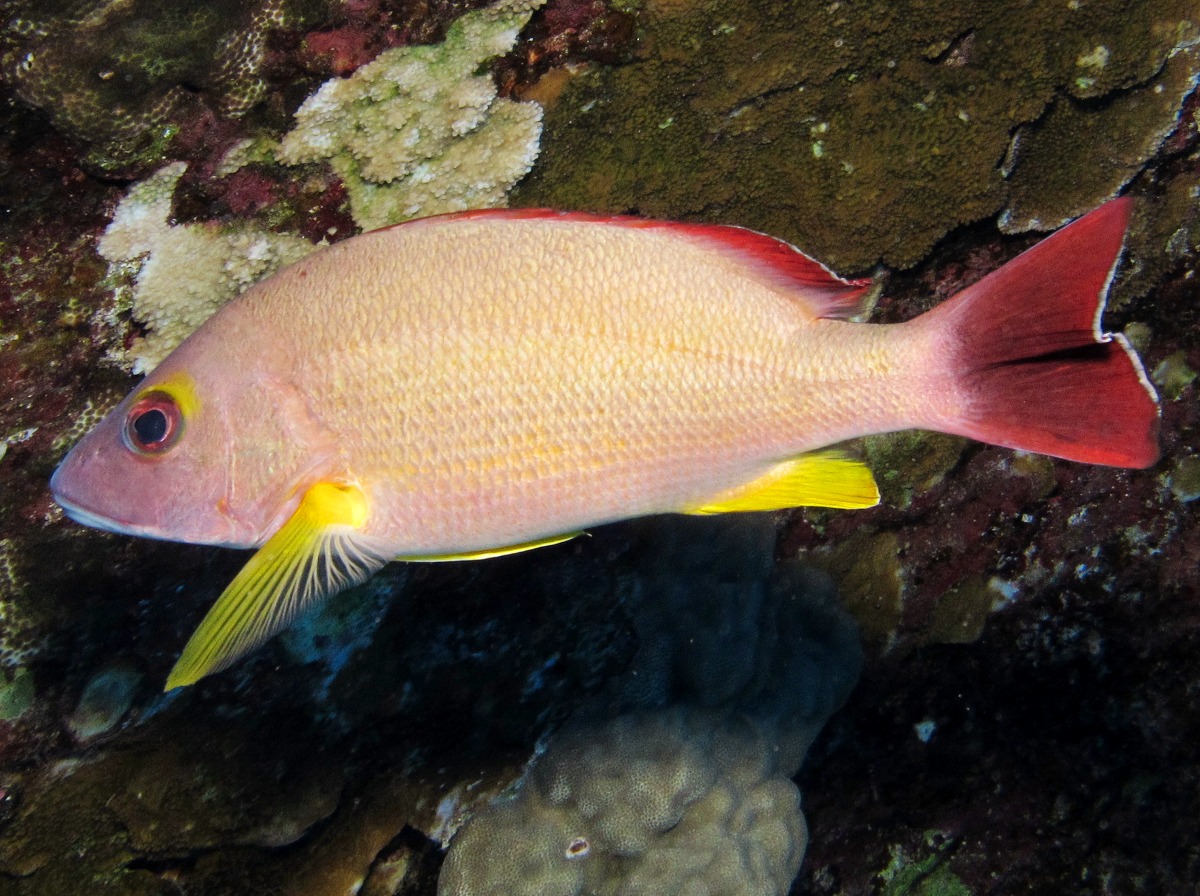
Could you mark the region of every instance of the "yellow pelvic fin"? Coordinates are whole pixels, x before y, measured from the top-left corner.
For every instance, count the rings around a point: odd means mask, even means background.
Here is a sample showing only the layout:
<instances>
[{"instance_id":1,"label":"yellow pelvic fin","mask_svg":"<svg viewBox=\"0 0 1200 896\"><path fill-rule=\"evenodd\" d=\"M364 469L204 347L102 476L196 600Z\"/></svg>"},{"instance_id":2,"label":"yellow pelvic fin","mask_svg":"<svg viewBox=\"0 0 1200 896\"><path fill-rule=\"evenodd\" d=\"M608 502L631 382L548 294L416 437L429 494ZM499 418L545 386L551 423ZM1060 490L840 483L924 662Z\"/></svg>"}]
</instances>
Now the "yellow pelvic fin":
<instances>
[{"instance_id":1,"label":"yellow pelvic fin","mask_svg":"<svg viewBox=\"0 0 1200 896\"><path fill-rule=\"evenodd\" d=\"M700 504L684 508L683 512L693 514L713 514L731 512L776 510L802 506L813 506L849 509L870 507L879 503L879 492L870 469L863 464L836 451L819 451L801 455L778 464L766 474L742 486L727 490Z\"/></svg>"},{"instance_id":2,"label":"yellow pelvic fin","mask_svg":"<svg viewBox=\"0 0 1200 896\"><path fill-rule=\"evenodd\" d=\"M413 556L402 556L394 559L412 562L434 562L489 559L549 546L565 542L579 536L582 532L572 532L523 543L494 548L456 554L427 555Z\"/></svg>"},{"instance_id":3,"label":"yellow pelvic fin","mask_svg":"<svg viewBox=\"0 0 1200 896\"><path fill-rule=\"evenodd\" d=\"M323 598L367 579L388 561L359 532L368 518L367 496L356 486L322 482L309 488L294 514L251 558L216 601L186 645L167 680L166 690L193 684L202 677L225 668L287 626L298 615Z\"/></svg>"}]
</instances>

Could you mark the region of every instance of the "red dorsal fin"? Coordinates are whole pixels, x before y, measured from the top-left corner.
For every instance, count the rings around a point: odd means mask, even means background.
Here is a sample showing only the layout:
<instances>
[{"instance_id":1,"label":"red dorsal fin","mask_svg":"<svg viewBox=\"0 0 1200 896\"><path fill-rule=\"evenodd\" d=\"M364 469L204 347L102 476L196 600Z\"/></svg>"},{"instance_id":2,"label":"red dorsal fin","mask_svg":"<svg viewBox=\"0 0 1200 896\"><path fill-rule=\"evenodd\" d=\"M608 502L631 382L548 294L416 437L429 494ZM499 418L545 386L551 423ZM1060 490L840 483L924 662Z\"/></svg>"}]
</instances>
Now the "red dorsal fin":
<instances>
[{"instance_id":1,"label":"red dorsal fin","mask_svg":"<svg viewBox=\"0 0 1200 896\"><path fill-rule=\"evenodd\" d=\"M536 208L523 209L485 209L435 216L439 219L549 220L662 231L667 234L692 241L719 252L747 268L757 278L790 295L810 310L814 317L843 318L852 316L863 310L863 302L871 281L867 279L849 280L839 276L789 243L764 234L737 226L683 223L619 215L610 216Z\"/></svg>"},{"instance_id":2,"label":"red dorsal fin","mask_svg":"<svg viewBox=\"0 0 1200 896\"><path fill-rule=\"evenodd\" d=\"M850 280L841 277L791 244L773 237L737 226L658 222L652 223L682 237L708 245L754 270L758 277L804 304L816 318L848 318L863 311L864 300L871 283L869 279Z\"/></svg>"}]
</instances>

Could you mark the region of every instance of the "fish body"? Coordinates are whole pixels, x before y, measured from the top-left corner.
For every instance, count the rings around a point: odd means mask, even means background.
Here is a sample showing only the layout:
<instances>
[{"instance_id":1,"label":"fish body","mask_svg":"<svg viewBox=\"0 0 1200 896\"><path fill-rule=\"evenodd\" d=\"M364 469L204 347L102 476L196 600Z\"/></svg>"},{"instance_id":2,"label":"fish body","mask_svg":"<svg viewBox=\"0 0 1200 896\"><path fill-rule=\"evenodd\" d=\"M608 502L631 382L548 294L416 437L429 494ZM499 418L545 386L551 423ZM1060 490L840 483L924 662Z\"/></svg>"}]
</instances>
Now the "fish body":
<instances>
[{"instance_id":1,"label":"fish body","mask_svg":"<svg viewBox=\"0 0 1200 896\"><path fill-rule=\"evenodd\" d=\"M939 430L1092 462L1144 467L1157 457L1155 396L1128 345L1099 331L1099 312L1123 239L1129 204L1123 200L1101 208L928 314L897 326L851 323L869 283L844 280L786 244L747 230L540 211L476 212L425 219L361 235L309 256L254 287L222 309L174 352L66 458L51 483L56 499L80 522L150 537L260 549L193 638L172 683L185 683L228 663L288 622L303 605L367 576L388 560L484 556L552 542L604 522L663 512L715 512L808 505L869 506L879 498L868 470L823 448L856 436L909 428Z\"/></svg>"}]
</instances>

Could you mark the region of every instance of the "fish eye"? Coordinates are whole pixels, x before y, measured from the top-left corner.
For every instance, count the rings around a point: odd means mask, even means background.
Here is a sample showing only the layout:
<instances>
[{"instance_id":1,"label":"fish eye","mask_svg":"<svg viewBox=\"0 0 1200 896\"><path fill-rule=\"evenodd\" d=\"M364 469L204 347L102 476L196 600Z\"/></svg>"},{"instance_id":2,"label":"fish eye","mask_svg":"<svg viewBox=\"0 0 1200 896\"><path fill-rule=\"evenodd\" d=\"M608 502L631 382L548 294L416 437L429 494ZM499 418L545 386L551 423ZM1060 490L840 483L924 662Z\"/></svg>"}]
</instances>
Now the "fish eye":
<instances>
[{"instance_id":1,"label":"fish eye","mask_svg":"<svg viewBox=\"0 0 1200 896\"><path fill-rule=\"evenodd\" d=\"M124 431L124 435L127 445L137 453L145 455L160 455L175 445L183 430L183 417L179 405L171 395L162 391L156 390L147 393L134 404L127 415Z\"/></svg>"}]
</instances>

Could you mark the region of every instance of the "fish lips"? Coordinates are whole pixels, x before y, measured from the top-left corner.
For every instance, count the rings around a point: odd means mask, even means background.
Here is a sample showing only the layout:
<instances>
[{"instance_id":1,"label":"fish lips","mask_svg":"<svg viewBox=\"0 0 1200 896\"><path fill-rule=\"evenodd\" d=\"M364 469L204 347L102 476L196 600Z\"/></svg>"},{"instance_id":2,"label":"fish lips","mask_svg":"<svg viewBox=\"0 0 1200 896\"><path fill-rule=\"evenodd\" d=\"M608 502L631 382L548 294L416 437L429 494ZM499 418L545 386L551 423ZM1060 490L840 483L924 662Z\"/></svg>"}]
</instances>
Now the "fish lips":
<instances>
[{"instance_id":1,"label":"fish lips","mask_svg":"<svg viewBox=\"0 0 1200 896\"><path fill-rule=\"evenodd\" d=\"M55 472L51 479L50 485L53 498L69 518L78 523L88 527L119 534L129 534L131 529L130 524L117 521L104 516L88 509L66 497L62 490L59 473L62 469L61 465Z\"/></svg>"}]
</instances>

